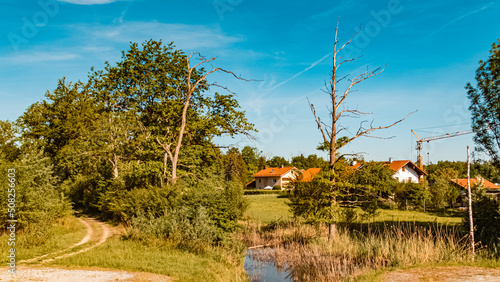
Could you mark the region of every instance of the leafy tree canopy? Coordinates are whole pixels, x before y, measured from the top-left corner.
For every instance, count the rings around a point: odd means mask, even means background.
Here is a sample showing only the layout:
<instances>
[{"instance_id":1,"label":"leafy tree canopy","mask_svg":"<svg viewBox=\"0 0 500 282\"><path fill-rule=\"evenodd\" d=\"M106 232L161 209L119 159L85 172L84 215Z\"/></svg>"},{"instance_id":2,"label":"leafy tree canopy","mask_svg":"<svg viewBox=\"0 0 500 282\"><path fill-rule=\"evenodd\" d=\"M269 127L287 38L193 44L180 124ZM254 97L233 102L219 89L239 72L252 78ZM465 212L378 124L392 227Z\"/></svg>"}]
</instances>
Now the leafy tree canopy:
<instances>
[{"instance_id":1,"label":"leafy tree canopy","mask_svg":"<svg viewBox=\"0 0 500 282\"><path fill-rule=\"evenodd\" d=\"M472 116L472 128L475 133L474 140L477 145L479 150L488 154L492 159L497 167L500 167L500 157L499 153L500 141L500 53L500 39L495 43L493 43L490 52L490 57L485 61L481 60L475 76L476 86L468 82L465 87L471 104L469 108Z\"/></svg>"}]
</instances>

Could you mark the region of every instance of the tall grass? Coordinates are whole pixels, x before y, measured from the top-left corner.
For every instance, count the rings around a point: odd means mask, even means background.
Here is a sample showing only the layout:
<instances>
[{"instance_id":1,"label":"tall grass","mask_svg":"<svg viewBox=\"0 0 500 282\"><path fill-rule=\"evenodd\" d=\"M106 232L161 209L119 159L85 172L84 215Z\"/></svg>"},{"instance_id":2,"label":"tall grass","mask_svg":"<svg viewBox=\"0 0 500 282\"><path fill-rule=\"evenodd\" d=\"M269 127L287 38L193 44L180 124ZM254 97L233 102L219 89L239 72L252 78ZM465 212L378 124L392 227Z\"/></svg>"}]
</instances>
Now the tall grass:
<instances>
[{"instance_id":1,"label":"tall grass","mask_svg":"<svg viewBox=\"0 0 500 282\"><path fill-rule=\"evenodd\" d=\"M336 281L356 276L368 270L375 270L387 267L405 267L423 264L468 260L468 250L457 229L433 228L424 228L409 224L390 225L366 231L351 230L344 228L338 230L335 240L331 242L326 239L327 230L326 226L314 226L302 224L298 222L283 222L274 224L267 228L258 229L254 226L252 231L242 237L250 245L270 245L274 247L274 252L266 252L252 251L252 255L257 259L272 260L277 266L288 268L291 277L299 281Z\"/></svg>"}]
</instances>

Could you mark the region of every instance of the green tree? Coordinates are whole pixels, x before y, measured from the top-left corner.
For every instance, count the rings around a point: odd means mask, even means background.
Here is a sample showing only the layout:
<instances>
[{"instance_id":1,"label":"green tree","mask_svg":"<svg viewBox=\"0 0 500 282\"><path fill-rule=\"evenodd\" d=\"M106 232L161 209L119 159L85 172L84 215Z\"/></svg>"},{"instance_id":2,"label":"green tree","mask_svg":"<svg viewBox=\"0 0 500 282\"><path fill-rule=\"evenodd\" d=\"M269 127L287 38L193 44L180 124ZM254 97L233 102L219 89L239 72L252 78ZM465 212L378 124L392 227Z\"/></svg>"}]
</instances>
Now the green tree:
<instances>
[{"instance_id":1,"label":"green tree","mask_svg":"<svg viewBox=\"0 0 500 282\"><path fill-rule=\"evenodd\" d=\"M500 99L500 39L495 43L493 43L490 52L490 56L487 61L480 60L478 70L477 68L475 78L476 82L476 86L472 86L471 83L467 83L465 87L471 104L469 108L472 116L472 128L475 133L474 140L478 146L478 150L484 152L490 156L497 167L500 167L500 157L499 153L500 139L500 105L498 102Z\"/></svg>"},{"instance_id":2,"label":"green tree","mask_svg":"<svg viewBox=\"0 0 500 282\"><path fill-rule=\"evenodd\" d=\"M293 190L289 198L291 210L294 215L302 217L309 221L313 221L330 222L332 213L339 214L341 210L338 208L350 208L359 207L374 214L379 202L393 195L398 183L392 176L393 172L386 166L376 163L366 163L360 170L352 170L346 161L337 161L336 165L337 179L337 192L336 197L339 203L332 208L330 204L330 176L328 171L320 173L319 177L315 178L310 182L295 182Z\"/></svg>"},{"instance_id":3,"label":"green tree","mask_svg":"<svg viewBox=\"0 0 500 282\"><path fill-rule=\"evenodd\" d=\"M248 122L231 92L226 95L216 93L211 96L206 92L211 86L220 87L217 83L209 83L206 77L216 72L228 73L239 79L243 79L231 72L220 68L213 68L206 71L202 66L211 64L216 58L207 59L195 52L187 56L181 51L175 49L173 43L164 46L161 42L151 40L143 43L141 48L135 43L130 46L130 50L122 53L122 60L113 66L106 62L105 71L94 72L97 81L101 81L101 92L110 93L114 106L120 110L132 110L136 115L145 135L149 137L149 142L156 142L162 152L163 168L163 178L167 178L174 183L178 180L178 167L185 167L189 165L181 162L183 153L181 147L193 145L209 146L214 136L246 134L255 128Z\"/></svg>"},{"instance_id":4,"label":"green tree","mask_svg":"<svg viewBox=\"0 0 500 282\"><path fill-rule=\"evenodd\" d=\"M242 149L241 153L243 160L244 160L248 170L248 173L251 175L259 171L260 169L259 159L261 158L262 154L262 152L257 149L258 148L247 146L246 146Z\"/></svg>"},{"instance_id":5,"label":"green tree","mask_svg":"<svg viewBox=\"0 0 500 282\"><path fill-rule=\"evenodd\" d=\"M223 160L225 168L225 179L228 181L233 181L238 182L243 184L244 180L246 182L247 168L243 158L241 154L237 148L230 148L227 153L223 156Z\"/></svg>"},{"instance_id":6,"label":"green tree","mask_svg":"<svg viewBox=\"0 0 500 282\"><path fill-rule=\"evenodd\" d=\"M432 205L436 208L443 209L447 206L453 207L456 199L460 196L460 190L450 181L453 179L458 179L458 172L451 168L441 168L429 175L428 179L430 187L429 187L431 195Z\"/></svg>"},{"instance_id":7,"label":"green tree","mask_svg":"<svg viewBox=\"0 0 500 282\"><path fill-rule=\"evenodd\" d=\"M8 161L14 161L20 155L20 150L16 144L18 140L17 133L18 135L19 130L16 124L8 121L4 121L0 120L0 160L4 159Z\"/></svg>"},{"instance_id":8,"label":"green tree","mask_svg":"<svg viewBox=\"0 0 500 282\"><path fill-rule=\"evenodd\" d=\"M292 165L300 169L304 169L306 170L310 168L317 168L328 169L328 162L323 159L322 157L318 157L316 154L312 154L306 157L302 154L300 156L296 156L292 158L291 165Z\"/></svg>"},{"instance_id":9,"label":"green tree","mask_svg":"<svg viewBox=\"0 0 500 282\"><path fill-rule=\"evenodd\" d=\"M425 203L430 203L431 195L427 186L425 183L399 183L396 188L395 193L395 199L401 209L415 208L419 207L423 207Z\"/></svg>"},{"instance_id":10,"label":"green tree","mask_svg":"<svg viewBox=\"0 0 500 282\"><path fill-rule=\"evenodd\" d=\"M1 183L7 183L7 170L13 173L15 181L15 190L16 208L15 217L18 221L18 227L23 228L39 224L46 228L58 218L69 214L71 206L66 198L56 186L57 180L53 173L53 166L50 159L36 146L31 146L24 149L19 158L15 161L11 163L1 163L0 167L4 173L0 177ZM3 224L8 214L6 210L7 204L6 193L2 193L1 199L1 212L0 218Z\"/></svg>"},{"instance_id":11,"label":"green tree","mask_svg":"<svg viewBox=\"0 0 500 282\"><path fill-rule=\"evenodd\" d=\"M287 161L284 157L278 156L274 156L274 157L267 161L266 163L271 167L279 167L283 166L287 167L291 166L290 162Z\"/></svg>"},{"instance_id":12,"label":"green tree","mask_svg":"<svg viewBox=\"0 0 500 282\"><path fill-rule=\"evenodd\" d=\"M100 101L89 91L88 86L80 82L74 83L66 83L64 78L58 81L57 87L52 92L46 91L45 100L32 104L19 119L18 122L23 129L22 136L24 143L29 144L36 144L46 152L53 162L56 174L61 180L65 180L72 174L80 171L88 171L89 167L94 166L86 156L86 154L75 154L74 149L79 147L71 143L83 137L83 133L89 128L92 128L92 125L97 118L102 109Z\"/></svg>"}]
</instances>

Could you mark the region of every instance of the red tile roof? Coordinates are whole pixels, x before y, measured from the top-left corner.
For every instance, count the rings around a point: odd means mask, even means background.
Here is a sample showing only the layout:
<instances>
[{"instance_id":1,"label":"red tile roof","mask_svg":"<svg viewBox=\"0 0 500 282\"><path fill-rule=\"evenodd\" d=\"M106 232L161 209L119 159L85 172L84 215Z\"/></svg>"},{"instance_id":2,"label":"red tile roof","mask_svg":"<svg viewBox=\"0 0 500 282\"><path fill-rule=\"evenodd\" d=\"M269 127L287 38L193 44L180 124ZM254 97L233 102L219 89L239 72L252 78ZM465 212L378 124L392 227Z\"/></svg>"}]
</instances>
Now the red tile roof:
<instances>
[{"instance_id":1,"label":"red tile roof","mask_svg":"<svg viewBox=\"0 0 500 282\"><path fill-rule=\"evenodd\" d=\"M470 183L471 187L477 184L483 184L481 185L485 188L492 189L499 189L500 187L497 185L487 180L482 178L480 179L475 178L471 178L470 181ZM457 184L464 188L467 188L467 179L454 179L450 180Z\"/></svg>"},{"instance_id":2,"label":"red tile roof","mask_svg":"<svg viewBox=\"0 0 500 282\"><path fill-rule=\"evenodd\" d=\"M395 160L390 163L389 164L389 161L382 162L378 162L388 166L390 167L388 168L396 172L400 170L402 168L407 164L420 175L420 174L427 175L427 174L411 161L409 160ZM355 169L359 169L363 164L357 162L353 165L349 168Z\"/></svg>"},{"instance_id":3,"label":"red tile roof","mask_svg":"<svg viewBox=\"0 0 500 282\"><path fill-rule=\"evenodd\" d=\"M306 182L312 181L312 180L316 175L317 174L321 171L321 168L309 168L309 169L303 172L302 174L301 181Z\"/></svg>"},{"instance_id":4,"label":"red tile roof","mask_svg":"<svg viewBox=\"0 0 500 282\"><path fill-rule=\"evenodd\" d=\"M291 170L296 168L294 167L285 167L281 168L275 167L268 167L254 174L253 177L264 177L281 176L289 172Z\"/></svg>"},{"instance_id":5,"label":"red tile roof","mask_svg":"<svg viewBox=\"0 0 500 282\"><path fill-rule=\"evenodd\" d=\"M384 162L384 165L388 165L390 169L396 172L398 171L406 165L409 164L410 167L414 170L420 175L421 174L426 175L426 173L422 170L415 164L412 161L408 160L395 160L391 162L393 163L389 163L389 161Z\"/></svg>"}]
</instances>

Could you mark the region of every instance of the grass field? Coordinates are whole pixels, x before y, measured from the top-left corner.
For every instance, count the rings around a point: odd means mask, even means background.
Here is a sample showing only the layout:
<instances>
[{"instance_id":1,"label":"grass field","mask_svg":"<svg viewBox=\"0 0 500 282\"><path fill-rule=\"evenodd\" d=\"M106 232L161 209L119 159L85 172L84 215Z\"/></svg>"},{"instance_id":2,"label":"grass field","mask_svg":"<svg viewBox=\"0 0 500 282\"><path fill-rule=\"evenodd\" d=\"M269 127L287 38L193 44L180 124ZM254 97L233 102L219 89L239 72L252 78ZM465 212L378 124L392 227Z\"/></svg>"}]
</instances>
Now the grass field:
<instances>
[{"instance_id":1,"label":"grass field","mask_svg":"<svg viewBox=\"0 0 500 282\"><path fill-rule=\"evenodd\" d=\"M248 195L244 197L249 201L249 207L245 214L246 218L251 221L263 224L267 224L279 219L290 219L292 216L286 203L289 200L285 198L278 198L278 195ZM404 222L427 223L436 223L441 224L456 225L461 223L462 219L460 216L445 216L432 213L427 213L416 211L388 210L379 209L376 217L372 219L361 221L362 223L375 222L373 223L392 222ZM358 209L358 214L362 213L361 209Z\"/></svg>"},{"instance_id":2,"label":"grass field","mask_svg":"<svg viewBox=\"0 0 500 282\"><path fill-rule=\"evenodd\" d=\"M290 213L288 205L287 206L285 202L289 200L285 198L278 198L278 195L274 194L268 195L250 195L244 196L249 202L249 206L245 214L246 219L255 222L263 224L267 224L279 219L288 219L292 217L292 214Z\"/></svg>"}]
</instances>

